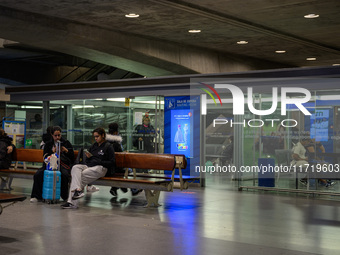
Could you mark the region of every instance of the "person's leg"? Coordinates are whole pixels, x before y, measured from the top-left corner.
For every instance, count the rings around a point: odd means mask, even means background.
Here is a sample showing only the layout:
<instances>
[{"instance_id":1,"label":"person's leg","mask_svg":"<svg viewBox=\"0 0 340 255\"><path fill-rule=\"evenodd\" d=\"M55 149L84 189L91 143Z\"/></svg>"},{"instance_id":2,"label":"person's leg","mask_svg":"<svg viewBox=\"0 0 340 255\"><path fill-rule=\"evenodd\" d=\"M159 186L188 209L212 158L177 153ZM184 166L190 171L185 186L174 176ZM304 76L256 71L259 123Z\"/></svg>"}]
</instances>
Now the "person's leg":
<instances>
[{"instance_id":1,"label":"person's leg","mask_svg":"<svg viewBox=\"0 0 340 255\"><path fill-rule=\"evenodd\" d=\"M85 165L77 164L72 167L71 174L72 178L67 202L77 206L78 203L74 200L72 198L74 193L76 189L81 189L83 188L81 184L82 176L82 172L87 168L89 168Z\"/></svg>"},{"instance_id":2,"label":"person's leg","mask_svg":"<svg viewBox=\"0 0 340 255\"><path fill-rule=\"evenodd\" d=\"M61 193L61 197L65 202L68 198L69 192L69 185L71 177L70 172L70 170L63 168L60 169L61 175L61 190L60 195Z\"/></svg>"},{"instance_id":3,"label":"person's leg","mask_svg":"<svg viewBox=\"0 0 340 255\"><path fill-rule=\"evenodd\" d=\"M81 178L81 181L82 189L89 183L91 183L100 178L105 176L107 171L108 170L104 167L100 165L96 165L98 166L90 167L89 167L83 171Z\"/></svg>"},{"instance_id":4,"label":"person's leg","mask_svg":"<svg viewBox=\"0 0 340 255\"><path fill-rule=\"evenodd\" d=\"M34 180L31 195L31 202L35 202L38 200L42 200L43 181L44 177L44 171L43 169L39 169L34 175L33 178Z\"/></svg>"}]
</instances>

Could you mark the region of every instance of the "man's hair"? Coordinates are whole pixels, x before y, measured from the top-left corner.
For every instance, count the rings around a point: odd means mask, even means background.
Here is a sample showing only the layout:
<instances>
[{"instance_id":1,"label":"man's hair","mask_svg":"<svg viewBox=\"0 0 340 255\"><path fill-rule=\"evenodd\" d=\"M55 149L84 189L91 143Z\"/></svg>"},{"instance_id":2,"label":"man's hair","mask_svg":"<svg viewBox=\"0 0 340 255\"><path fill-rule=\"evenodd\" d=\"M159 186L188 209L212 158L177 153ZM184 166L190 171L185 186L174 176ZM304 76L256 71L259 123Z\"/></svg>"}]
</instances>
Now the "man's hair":
<instances>
[{"instance_id":1,"label":"man's hair","mask_svg":"<svg viewBox=\"0 0 340 255\"><path fill-rule=\"evenodd\" d=\"M113 133L118 132L119 125L116 123L113 123L109 124L109 132L107 133L111 134L115 134Z\"/></svg>"},{"instance_id":2,"label":"man's hair","mask_svg":"<svg viewBox=\"0 0 340 255\"><path fill-rule=\"evenodd\" d=\"M150 121L152 121L149 119L151 118L147 116L143 116L143 121L147 119Z\"/></svg>"},{"instance_id":3,"label":"man's hair","mask_svg":"<svg viewBox=\"0 0 340 255\"><path fill-rule=\"evenodd\" d=\"M106 133L104 129L100 127L95 129L92 131L92 135L93 134L96 132L100 135L104 135L104 138L106 138Z\"/></svg>"}]
</instances>

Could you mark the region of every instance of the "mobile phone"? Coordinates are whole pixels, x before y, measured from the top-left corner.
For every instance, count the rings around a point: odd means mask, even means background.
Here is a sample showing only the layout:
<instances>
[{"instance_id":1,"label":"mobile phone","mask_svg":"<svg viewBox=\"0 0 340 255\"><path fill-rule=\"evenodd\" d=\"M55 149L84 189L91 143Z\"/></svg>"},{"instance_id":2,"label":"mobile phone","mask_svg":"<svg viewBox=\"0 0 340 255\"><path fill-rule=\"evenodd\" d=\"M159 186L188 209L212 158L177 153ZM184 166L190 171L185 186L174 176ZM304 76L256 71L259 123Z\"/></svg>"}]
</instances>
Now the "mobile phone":
<instances>
[{"instance_id":1,"label":"mobile phone","mask_svg":"<svg viewBox=\"0 0 340 255\"><path fill-rule=\"evenodd\" d=\"M92 156L92 154L86 149L84 149L84 152L90 156Z\"/></svg>"}]
</instances>

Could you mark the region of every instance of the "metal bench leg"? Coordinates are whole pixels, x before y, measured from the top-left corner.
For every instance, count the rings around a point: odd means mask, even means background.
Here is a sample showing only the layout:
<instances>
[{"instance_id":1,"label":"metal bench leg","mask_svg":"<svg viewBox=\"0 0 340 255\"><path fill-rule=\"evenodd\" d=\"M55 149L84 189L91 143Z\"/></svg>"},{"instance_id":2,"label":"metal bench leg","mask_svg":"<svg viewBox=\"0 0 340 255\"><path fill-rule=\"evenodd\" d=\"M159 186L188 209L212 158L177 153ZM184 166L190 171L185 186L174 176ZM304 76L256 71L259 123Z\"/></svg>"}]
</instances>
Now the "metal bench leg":
<instances>
[{"instance_id":1,"label":"metal bench leg","mask_svg":"<svg viewBox=\"0 0 340 255\"><path fill-rule=\"evenodd\" d=\"M11 186L13 179L14 178L10 176L8 177L1 177L0 190L12 190Z\"/></svg>"},{"instance_id":2,"label":"metal bench leg","mask_svg":"<svg viewBox=\"0 0 340 255\"><path fill-rule=\"evenodd\" d=\"M156 190L144 190L145 192L147 203L148 204L144 207L148 207L152 206L156 207L161 206L158 202L160 194L160 191Z\"/></svg>"}]
</instances>

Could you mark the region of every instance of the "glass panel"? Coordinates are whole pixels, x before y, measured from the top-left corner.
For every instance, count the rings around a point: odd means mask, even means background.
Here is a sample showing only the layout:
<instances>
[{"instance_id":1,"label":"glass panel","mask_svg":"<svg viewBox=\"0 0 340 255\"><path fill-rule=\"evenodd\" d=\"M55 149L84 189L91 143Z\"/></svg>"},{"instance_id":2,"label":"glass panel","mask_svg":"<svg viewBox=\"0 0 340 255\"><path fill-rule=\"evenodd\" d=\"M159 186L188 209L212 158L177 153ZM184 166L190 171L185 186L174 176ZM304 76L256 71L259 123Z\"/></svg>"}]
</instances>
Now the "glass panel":
<instances>
[{"instance_id":1,"label":"glass panel","mask_svg":"<svg viewBox=\"0 0 340 255\"><path fill-rule=\"evenodd\" d=\"M51 125L57 124L61 126L67 138L73 145L76 150L82 147L89 147L94 141L92 138L92 131L98 127L102 127L107 131L110 123L115 122L119 124L119 131L123 139L123 146L126 151L143 152L150 152L154 153L156 150L161 153L164 151L163 146L164 117L163 106L164 97L147 96L143 97L136 97L127 101L123 98L92 99L84 100L50 101ZM150 132L143 133L143 136L147 143L144 149L138 147L139 143L134 141L137 136L137 125L141 129L143 118L146 118L150 120L149 128ZM158 135L156 137L156 130Z\"/></svg>"},{"instance_id":2,"label":"glass panel","mask_svg":"<svg viewBox=\"0 0 340 255\"><path fill-rule=\"evenodd\" d=\"M41 101L36 102L20 102L22 103L11 102L6 104L6 109L5 118L11 120L26 121L26 148L40 149L41 140L44 122L47 120L43 120L43 106Z\"/></svg>"}]
</instances>

